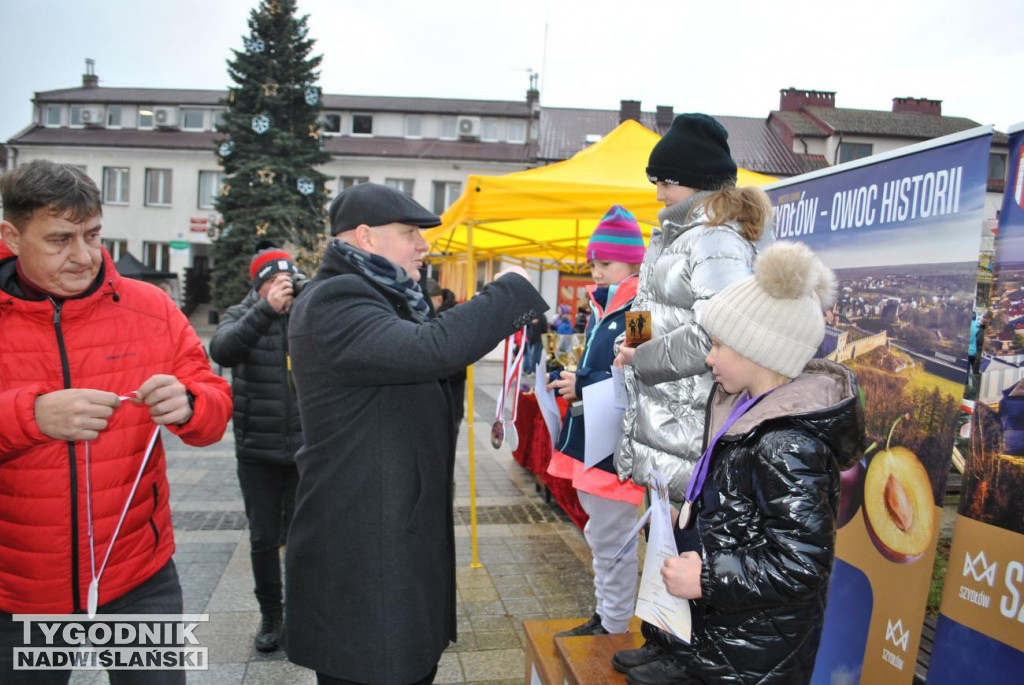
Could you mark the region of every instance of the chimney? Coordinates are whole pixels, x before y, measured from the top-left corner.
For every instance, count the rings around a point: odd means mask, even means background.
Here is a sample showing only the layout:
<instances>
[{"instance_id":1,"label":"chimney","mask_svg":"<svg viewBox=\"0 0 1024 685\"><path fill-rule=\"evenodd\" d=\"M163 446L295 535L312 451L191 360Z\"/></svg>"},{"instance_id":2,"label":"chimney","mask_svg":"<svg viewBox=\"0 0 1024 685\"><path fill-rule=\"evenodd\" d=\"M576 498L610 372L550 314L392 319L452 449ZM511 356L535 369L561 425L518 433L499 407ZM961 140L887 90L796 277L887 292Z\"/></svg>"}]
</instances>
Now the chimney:
<instances>
[{"instance_id":1,"label":"chimney","mask_svg":"<svg viewBox=\"0 0 1024 685\"><path fill-rule=\"evenodd\" d=\"M95 73L95 60L88 58L86 60L86 71L82 78L82 82L83 88L94 88L98 87L98 77Z\"/></svg>"},{"instance_id":2,"label":"chimney","mask_svg":"<svg viewBox=\"0 0 1024 685\"><path fill-rule=\"evenodd\" d=\"M620 105L620 124L627 120L631 119L639 123L641 114L641 101L631 100L621 100Z\"/></svg>"},{"instance_id":3,"label":"chimney","mask_svg":"<svg viewBox=\"0 0 1024 685\"><path fill-rule=\"evenodd\" d=\"M807 90L799 90L792 87L780 91L780 111L799 111L805 107L814 107L835 108L835 92Z\"/></svg>"},{"instance_id":4,"label":"chimney","mask_svg":"<svg viewBox=\"0 0 1024 685\"><path fill-rule=\"evenodd\" d=\"M674 116L674 110L673 106L666 106L658 105L656 108L656 124L659 133L664 134L671 126Z\"/></svg>"},{"instance_id":5,"label":"chimney","mask_svg":"<svg viewBox=\"0 0 1024 685\"><path fill-rule=\"evenodd\" d=\"M933 100L924 98L902 97L893 98L892 112L912 112L935 116L941 116L941 100Z\"/></svg>"},{"instance_id":6,"label":"chimney","mask_svg":"<svg viewBox=\"0 0 1024 685\"><path fill-rule=\"evenodd\" d=\"M533 114L540 109L539 100L539 91L535 88L530 88L526 93L526 103L531 114Z\"/></svg>"}]
</instances>

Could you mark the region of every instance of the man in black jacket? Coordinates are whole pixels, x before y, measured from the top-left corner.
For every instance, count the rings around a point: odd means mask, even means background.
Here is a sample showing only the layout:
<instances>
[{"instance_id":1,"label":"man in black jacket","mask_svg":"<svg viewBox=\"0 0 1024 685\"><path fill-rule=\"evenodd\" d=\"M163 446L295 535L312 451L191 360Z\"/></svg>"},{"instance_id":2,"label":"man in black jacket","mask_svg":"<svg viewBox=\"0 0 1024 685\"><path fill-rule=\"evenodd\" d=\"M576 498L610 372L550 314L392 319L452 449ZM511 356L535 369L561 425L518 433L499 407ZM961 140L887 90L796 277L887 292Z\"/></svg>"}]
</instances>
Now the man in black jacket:
<instances>
[{"instance_id":1,"label":"man in black jacket","mask_svg":"<svg viewBox=\"0 0 1024 685\"><path fill-rule=\"evenodd\" d=\"M452 501L455 442L452 398L445 379L475 361L548 307L519 267L503 272L474 298L432 319L418 282L418 269L428 248L419 229L439 225L440 219L397 190L370 183L350 187L335 198L330 209L331 231L337 238L325 251L322 265L293 308L288 336L306 440L296 457L300 475L297 504L286 553L287 612L285 633L290 660L317 671L318 683L425 683L433 680L441 653L456 636L455 553Z\"/></svg>"},{"instance_id":2,"label":"man in black jacket","mask_svg":"<svg viewBox=\"0 0 1024 685\"><path fill-rule=\"evenodd\" d=\"M300 417L288 366L287 333L288 312L294 299L295 262L289 254L267 242L260 243L249 267L254 289L240 302L227 310L210 344L210 356L222 366L233 367L234 425L239 479L250 529L251 557L256 595L263 618L254 644L261 653L277 650L283 617L281 573L279 551L286 521L290 521L295 505L295 494L298 478L294 455L302 443Z\"/></svg>"}]
</instances>

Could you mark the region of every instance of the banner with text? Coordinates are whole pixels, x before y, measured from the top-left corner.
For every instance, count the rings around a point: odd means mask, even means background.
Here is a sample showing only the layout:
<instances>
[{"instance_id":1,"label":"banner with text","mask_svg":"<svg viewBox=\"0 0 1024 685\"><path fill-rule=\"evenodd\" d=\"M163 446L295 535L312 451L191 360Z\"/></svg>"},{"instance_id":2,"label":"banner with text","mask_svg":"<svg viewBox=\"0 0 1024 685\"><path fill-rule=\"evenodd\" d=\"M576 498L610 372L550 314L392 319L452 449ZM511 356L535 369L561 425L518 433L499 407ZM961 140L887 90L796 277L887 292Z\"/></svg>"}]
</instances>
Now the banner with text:
<instances>
[{"instance_id":1,"label":"banner with text","mask_svg":"<svg viewBox=\"0 0 1024 685\"><path fill-rule=\"evenodd\" d=\"M870 447L859 465L843 473L835 563L813 683L910 683L913 677L962 396L967 374L967 339L974 300L992 128L981 128L775 183L766 188L775 206L776 238L804 241L836 272L839 288L836 304L826 314L826 336L818 355L844 364L855 372L865 406Z\"/></svg>"},{"instance_id":2,"label":"banner with text","mask_svg":"<svg viewBox=\"0 0 1024 685\"><path fill-rule=\"evenodd\" d=\"M996 237L995 268L990 305L986 314L982 378L971 424L969 453L966 461L962 494L954 529L949 562L927 683L1010 682L1019 679L1024 669L1024 440L1024 228L1024 122L1011 129L1006 187Z\"/></svg>"}]
</instances>

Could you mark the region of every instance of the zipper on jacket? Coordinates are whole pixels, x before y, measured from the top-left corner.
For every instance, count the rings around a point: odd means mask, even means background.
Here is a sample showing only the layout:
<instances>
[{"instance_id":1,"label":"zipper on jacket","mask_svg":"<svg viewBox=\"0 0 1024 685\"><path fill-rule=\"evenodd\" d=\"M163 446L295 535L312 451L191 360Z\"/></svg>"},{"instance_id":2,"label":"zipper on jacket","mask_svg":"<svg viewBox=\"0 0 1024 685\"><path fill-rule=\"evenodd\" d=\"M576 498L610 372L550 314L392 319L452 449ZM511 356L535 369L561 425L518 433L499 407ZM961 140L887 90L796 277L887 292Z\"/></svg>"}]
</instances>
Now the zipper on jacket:
<instances>
[{"instance_id":1,"label":"zipper on jacket","mask_svg":"<svg viewBox=\"0 0 1024 685\"><path fill-rule=\"evenodd\" d=\"M72 527L71 531L72 541L71 556L72 578L72 611L78 611L80 593L78 569L79 565L79 536L77 514L78 509L77 494L77 477L76 456L73 441L67 441L68 451L71 495L70 502ZM53 323L61 360L64 389L71 389L71 382L69 364L61 326L61 317L62 303L50 298L54 311Z\"/></svg>"}]
</instances>

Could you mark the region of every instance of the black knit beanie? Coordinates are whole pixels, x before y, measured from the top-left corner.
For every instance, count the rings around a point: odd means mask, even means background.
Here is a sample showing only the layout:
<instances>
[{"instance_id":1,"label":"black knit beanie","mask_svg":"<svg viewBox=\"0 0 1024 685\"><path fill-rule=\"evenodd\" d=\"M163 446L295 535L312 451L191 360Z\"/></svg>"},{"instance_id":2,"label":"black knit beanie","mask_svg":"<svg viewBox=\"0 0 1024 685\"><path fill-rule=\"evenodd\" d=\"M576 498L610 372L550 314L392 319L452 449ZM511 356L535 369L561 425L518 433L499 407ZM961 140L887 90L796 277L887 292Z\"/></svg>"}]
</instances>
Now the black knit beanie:
<instances>
[{"instance_id":1,"label":"black knit beanie","mask_svg":"<svg viewBox=\"0 0 1024 685\"><path fill-rule=\"evenodd\" d=\"M727 140L728 132L717 120L705 114L695 113L677 115L666 135L653 147L646 172L650 181L684 186L700 190L716 190L728 181L736 182L737 166L731 155Z\"/></svg>"}]
</instances>

